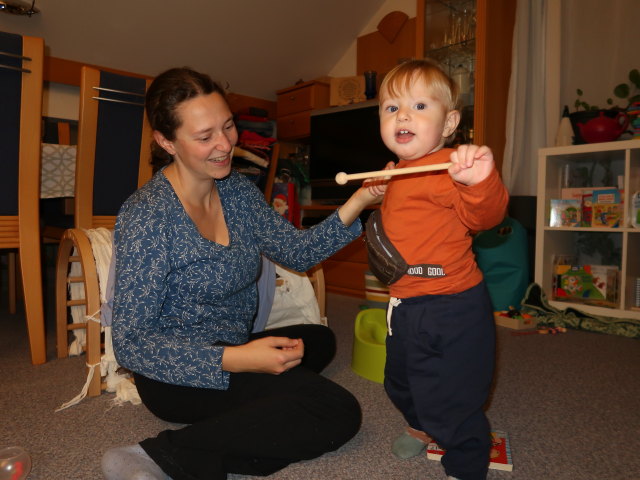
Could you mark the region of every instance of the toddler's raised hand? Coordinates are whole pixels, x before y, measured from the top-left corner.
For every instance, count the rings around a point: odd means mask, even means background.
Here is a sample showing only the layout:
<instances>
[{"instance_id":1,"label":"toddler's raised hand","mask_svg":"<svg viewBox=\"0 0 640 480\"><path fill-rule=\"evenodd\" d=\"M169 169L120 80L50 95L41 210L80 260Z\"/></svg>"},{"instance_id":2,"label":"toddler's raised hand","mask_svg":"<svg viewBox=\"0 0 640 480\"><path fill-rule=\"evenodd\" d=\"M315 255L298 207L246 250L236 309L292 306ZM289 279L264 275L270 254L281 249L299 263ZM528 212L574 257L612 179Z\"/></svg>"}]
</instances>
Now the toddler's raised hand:
<instances>
[{"instance_id":1,"label":"toddler's raised hand","mask_svg":"<svg viewBox=\"0 0 640 480\"><path fill-rule=\"evenodd\" d=\"M449 173L454 180L460 183L471 186L477 184L486 179L494 168L494 162L492 150L487 146L471 145L461 145L451 153L450 158L452 165L448 168Z\"/></svg>"}]
</instances>

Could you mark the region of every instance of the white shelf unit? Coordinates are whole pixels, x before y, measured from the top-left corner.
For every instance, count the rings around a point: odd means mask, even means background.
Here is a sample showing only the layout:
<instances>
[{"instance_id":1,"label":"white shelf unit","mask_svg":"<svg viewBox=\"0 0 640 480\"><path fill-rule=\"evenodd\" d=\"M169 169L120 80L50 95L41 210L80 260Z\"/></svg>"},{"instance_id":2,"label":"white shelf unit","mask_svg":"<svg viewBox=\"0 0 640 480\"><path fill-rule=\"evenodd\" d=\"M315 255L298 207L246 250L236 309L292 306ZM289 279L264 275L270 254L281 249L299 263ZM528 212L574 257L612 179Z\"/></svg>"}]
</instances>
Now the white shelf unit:
<instances>
[{"instance_id":1,"label":"white shelf unit","mask_svg":"<svg viewBox=\"0 0 640 480\"><path fill-rule=\"evenodd\" d=\"M640 139L621 141L539 149L537 196L535 282L542 287L552 306L561 309L572 307L587 313L612 317L640 319L640 311L634 308L636 279L640 277L640 229L632 227L630 221L630 199L634 192L640 191ZM619 304L614 308L590 305L584 303L552 300L553 266L553 256L559 254L577 255L579 263L599 263L577 252L576 243L582 235L605 235L613 241L614 248L621 250L619 265L620 270L619 285L620 293ZM549 227L550 200L561 198L561 178L565 167L574 172L586 169L592 172L590 185L574 185L583 187L618 186L618 177L623 176L623 187L624 218L619 228L569 227ZM609 185L604 185L605 169L603 165L609 166L613 182Z\"/></svg>"}]
</instances>

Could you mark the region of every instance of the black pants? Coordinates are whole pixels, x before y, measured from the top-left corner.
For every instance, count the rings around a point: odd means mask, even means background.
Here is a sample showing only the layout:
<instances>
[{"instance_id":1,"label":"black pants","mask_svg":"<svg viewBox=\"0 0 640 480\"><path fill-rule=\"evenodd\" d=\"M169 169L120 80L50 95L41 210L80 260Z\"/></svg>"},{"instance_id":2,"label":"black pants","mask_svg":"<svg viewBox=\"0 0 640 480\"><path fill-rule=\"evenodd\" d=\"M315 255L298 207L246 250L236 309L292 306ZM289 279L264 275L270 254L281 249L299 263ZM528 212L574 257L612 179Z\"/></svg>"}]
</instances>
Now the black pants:
<instances>
[{"instance_id":1,"label":"black pants","mask_svg":"<svg viewBox=\"0 0 640 480\"><path fill-rule=\"evenodd\" d=\"M495 329L490 298L483 282L457 295L432 295L403 299L401 304L393 309L391 322L392 334L386 339L387 355L385 370L385 388L391 400L402 413L411 427L424 431L434 438L446 452L441 461L447 474L465 480L486 479L489 461L490 443L490 426L483 409L489 395L495 362Z\"/></svg>"},{"instance_id":2,"label":"black pants","mask_svg":"<svg viewBox=\"0 0 640 480\"><path fill-rule=\"evenodd\" d=\"M304 339L305 354L302 364L280 375L249 373L231 373L228 390L186 387L167 384L134 374L137 388L143 402L150 411L165 421L192 424L181 429L163 431L157 437L144 440L140 444L156 463L174 480L189 479L226 479L228 473L265 476L275 472L296 461L311 459L338 448L354 436L360 427L361 413L359 404L350 392L319 374L335 355L335 337L329 328L317 325L299 325L253 334L252 339L265 336L284 336Z\"/></svg>"}]
</instances>

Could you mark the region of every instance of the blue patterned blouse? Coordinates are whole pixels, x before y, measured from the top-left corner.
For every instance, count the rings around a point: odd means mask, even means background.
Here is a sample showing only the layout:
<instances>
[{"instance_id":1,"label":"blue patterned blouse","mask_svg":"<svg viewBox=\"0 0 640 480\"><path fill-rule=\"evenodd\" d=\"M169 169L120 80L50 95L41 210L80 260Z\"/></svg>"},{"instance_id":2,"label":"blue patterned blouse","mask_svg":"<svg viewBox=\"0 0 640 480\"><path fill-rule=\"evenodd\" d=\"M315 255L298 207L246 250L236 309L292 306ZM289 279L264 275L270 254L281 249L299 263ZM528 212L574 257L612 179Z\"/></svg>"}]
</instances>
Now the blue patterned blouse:
<instances>
[{"instance_id":1,"label":"blue patterned blouse","mask_svg":"<svg viewBox=\"0 0 640 480\"><path fill-rule=\"evenodd\" d=\"M273 261L303 272L331 255L358 236L362 229L359 219L347 229L335 212L321 223L307 230L298 230L270 207L254 184L236 171L224 179L216 181L230 237L230 245L224 246L203 238L186 212L165 175L160 171L124 203L117 218L114 237L116 261L116 276L112 331L115 354L120 365L153 379L172 384L220 389L227 389L229 373L221 369L222 346L215 343L241 344L247 341L257 303L256 281L262 253Z\"/></svg>"}]
</instances>

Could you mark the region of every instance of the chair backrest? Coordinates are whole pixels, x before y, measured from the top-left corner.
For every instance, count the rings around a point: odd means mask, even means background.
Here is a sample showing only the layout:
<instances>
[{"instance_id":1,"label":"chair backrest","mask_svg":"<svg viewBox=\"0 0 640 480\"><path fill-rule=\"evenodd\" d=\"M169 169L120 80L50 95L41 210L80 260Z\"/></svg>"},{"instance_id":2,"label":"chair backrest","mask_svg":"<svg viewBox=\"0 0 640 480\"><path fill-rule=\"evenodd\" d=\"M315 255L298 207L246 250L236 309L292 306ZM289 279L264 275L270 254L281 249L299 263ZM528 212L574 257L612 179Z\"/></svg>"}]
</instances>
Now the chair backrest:
<instances>
[{"instance_id":1,"label":"chair backrest","mask_svg":"<svg viewBox=\"0 0 640 480\"><path fill-rule=\"evenodd\" d=\"M76 170L75 223L76 228L113 228L119 208L132 193L153 175L150 160L151 130L144 113L144 97L151 79L103 71L91 67L83 66L81 76L79 125L78 130L78 149Z\"/></svg>"},{"instance_id":2,"label":"chair backrest","mask_svg":"<svg viewBox=\"0 0 640 480\"><path fill-rule=\"evenodd\" d=\"M44 41L40 38L0 32L0 166L2 173L0 177L0 248L18 248L20 236L26 238L33 236L37 245L39 258L39 225L40 146L42 102Z\"/></svg>"},{"instance_id":3,"label":"chair backrest","mask_svg":"<svg viewBox=\"0 0 640 480\"><path fill-rule=\"evenodd\" d=\"M39 213L40 164L44 42L39 38L0 32L0 220L0 248L18 248L24 297L25 313L28 330L32 364L46 363L46 350L43 303Z\"/></svg>"}]
</instances>

